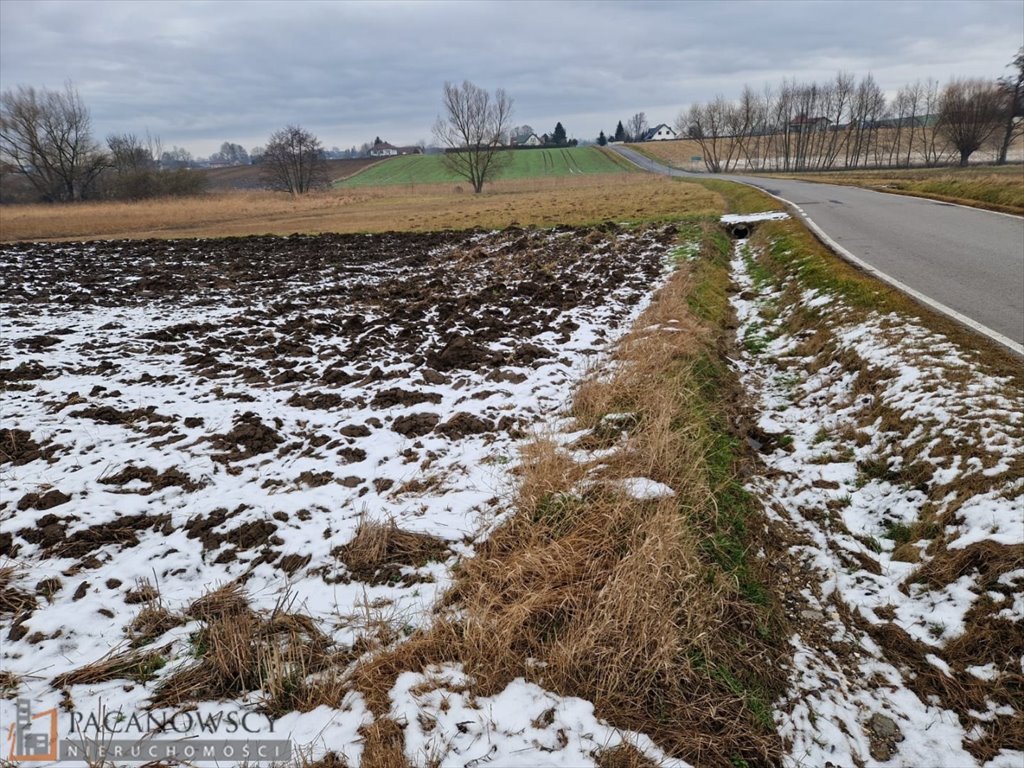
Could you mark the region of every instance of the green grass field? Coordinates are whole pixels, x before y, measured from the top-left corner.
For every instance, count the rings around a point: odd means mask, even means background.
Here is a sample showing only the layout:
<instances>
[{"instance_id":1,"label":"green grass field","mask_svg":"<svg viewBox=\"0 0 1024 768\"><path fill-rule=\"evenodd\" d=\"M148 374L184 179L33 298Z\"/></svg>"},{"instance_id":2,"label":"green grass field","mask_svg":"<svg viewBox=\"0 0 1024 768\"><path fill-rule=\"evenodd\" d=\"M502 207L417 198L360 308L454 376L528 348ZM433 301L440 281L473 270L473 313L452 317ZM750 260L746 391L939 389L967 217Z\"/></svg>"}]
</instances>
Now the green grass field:
<instances>
[{"instance_id":1,"label":"green grass field","mask_svg":"<svg viewBox=\"0 0 1024 768\"><path fill-rule=\"evenodd\" d=\"M590 174L627 172L631 169L596 147L506 151L501 153L504 164L494 180L510 180L543 177L558 177ZM339 181L336 186L342 188L403 184L457 183L466 181L446 168L443 155L415 155L392 158L377 164L349 178Z\"/></svg>"}]
</instances>

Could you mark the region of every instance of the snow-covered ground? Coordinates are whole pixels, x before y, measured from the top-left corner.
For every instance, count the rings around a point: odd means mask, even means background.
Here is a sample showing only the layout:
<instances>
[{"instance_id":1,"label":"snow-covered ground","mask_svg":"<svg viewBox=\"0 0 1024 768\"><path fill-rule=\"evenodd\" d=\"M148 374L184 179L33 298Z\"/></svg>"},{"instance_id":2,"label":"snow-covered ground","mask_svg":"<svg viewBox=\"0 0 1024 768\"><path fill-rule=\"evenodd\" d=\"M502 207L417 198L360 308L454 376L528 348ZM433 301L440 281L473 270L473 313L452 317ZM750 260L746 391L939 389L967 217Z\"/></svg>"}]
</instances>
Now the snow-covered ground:
<instances>
[{"instance_id":1,"label":"snow-covered ground","mask_svg":"<svg viewBox=\"0 0 1024 768\"><path fill-rule=\"evenodd\" d=\"M386 622L400 637L427 623L458 562L507 515L521 441L539 429L571 451L574 425L560 417L576 383L632 324L663 280L667 257L695 255L669 227L635 231L606 228L575 231L12 246L0 250L0 380L4 384L0 468L0 567L15 566L12 589L31 603L0 614L0 665L38 712L54 706L144 712L159 682L193 662L196 619L167 629L145 647L165 650L167 664L142 684L121 678L54 689L53 679L123 649L148 588L178 616L210 588L239 581L256 611L270 612L288 595L288 611L309 615L338 648L353 646L372 623ZM803 289L781 301L783 286L755 279L749 242L739 241L733 263L738 336L748 349L735 363L759 416L755 439L767 468L748 482L789 544L789 562L779 564L793 624L791 689L775 710L790 765L1020 766L1024 754L985 745L1018 711L1024 593L1024 482L1017 461L1024 443L1024 397L1007 381L985 373L950 341L900 316L856 313L835 296ZM642 734L619 731L598 719L590 702L556 695L520 678L495 695L478 698L458 664L400 674L390 692L391 718L403 725L406 757L416 765L593 766L596 754L628 741L660 764L680 768ZM336 705L278 717L272 729L314 757L332 750L357 765L363 748L360 729L375 720L361 696L350 692ZM346 565L344 549L367 519L437 537L445 554L376 578L361 578ZM226 701L198 701L193 715L257 712L261 693ZM830 344L810 346L811 331L787 332L785 323L797 309L817 314ZM673 489L642 476L620 480L622 489L642 500L672 497ZM0 701L0 730L15 720L14 698ZM779 219L773 215L727 218L727 225ZM576 452L581 463L599 460L599 452Z\"/></svg>"},{"instance_id":2,"label":"snow-covered ground","mask_svg":"<svg viewBox=\"0 0 1024 768\"><path fill-rule=\"evenodd\" d=\"M428 620L436 599L451 583L451 567L507 513L519 442L562 410L577 380L631 324L661 283L675 238L672 228L626 231L604 230L463 235L308 238L18 246L0 251L4 436L0 514L0 564L17 566L12 588L36 597L31 609L0 616L0 668L18 679L16 694L44 710L62 701L53 679L126 647L126 629L141 607L140 590L155 588L166 608L179 614L210 588L239 579L255 610L271 611L287 592L291 611L306 614L341 648L355 644L370 612L408 633ZM393 691L394 706L416 724L413 709L438 721L431 737L410 730L406 749L418 761L449 737L457 764L473 757L525 765L592 765L594 750L620 743L625 735L595 720L591 704L555 696L520 680L470 713L464 701L445 713L405 675ZM394 521L404 530L437 536L448 550L445 557L370 584L351 575L338 551L352 539L361 520ZM104 707L142 712L158 682L191 661L190 639L199 625L193 620L169 630L146 647L168 647L166 666L144 685L123 680L67 686L65 701L84 713ZM336 708L286 715L275 724L276 736L359 760L358 727L373 719L360 698L352 694ZM200 702L198 712L251 708L260 696L224 703ZM4 729L15 717L13 699L0 701Z\"/></svg>"},{"instance_id":3,"label":"snow-covered ground","mask_svg":"<svg viewBox=\"0 0 1024 768\"><path fill-rule=\"evenodd\" d=\"M781 297L786 284L755 278L751 267L757 255L747 240L737 241L732 268L737 291L732 300L740 323L737 333L747 350L736 364L758 414L759 446L767 471L750 480L749 487L788 536L795 565L786 582L800 598L791 602L794 661L789 695L777 705L776 719L789 750L789 765L1021 766L1024 752L982 746L982 740L1000 723L1010 730L1019 714L1024 582L1024 479L1014 461L1024 448L1024 397L1005 379L986 374L949 340L900 315L856 314L837 296L805 289L794 303ZM817 312L819 326L831 334L832 346L803 345L816 330L789 332L786 323L799 310ZM1018 640L1015 648L991 648L967 635L979 624ZM952 577L936 566L941 562L955 562Z\"/></svg>"}]
</instances>

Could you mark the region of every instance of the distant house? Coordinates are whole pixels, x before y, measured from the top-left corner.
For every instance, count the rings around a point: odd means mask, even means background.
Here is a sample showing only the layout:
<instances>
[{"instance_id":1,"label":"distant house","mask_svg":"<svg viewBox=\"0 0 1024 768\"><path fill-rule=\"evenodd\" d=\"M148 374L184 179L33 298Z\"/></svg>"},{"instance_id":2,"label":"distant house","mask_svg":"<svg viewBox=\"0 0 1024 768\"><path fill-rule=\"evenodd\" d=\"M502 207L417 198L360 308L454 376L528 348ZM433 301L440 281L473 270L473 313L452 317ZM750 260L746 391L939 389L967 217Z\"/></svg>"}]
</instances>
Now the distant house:
<instances>
[{"instance_id":1,"label":"distant house","mask_svg":"<svg viewBox=\"0 0 1024 768\"><path fill-rule=\"evenodd\" d=\"M885 128L910 127L927 127L934 126L938 120L938 114L928 114L925 115L884 118L873 120L866 120L861 122L861 127L870 129Z\"/></svg>"},{"instance_id":2,"label":"distant house","mask_svg":"<svg viewBox=\"0 0 1024 768\"><path fill-rule=\"evenodd\" d=\"M372 157L389 157L403 155L423 154L423 148L419 146L408 146L398 147L379 139L378 137L367 154Z\"/></svg>"},{"instance_id":3,"label":"distant house","mask_svg":"<svg viewBox=\"0 0 1024 768\"><path fill-rule=\"evenodd\" d=\"M369 151L369 156L374 157L386 157L395 156L400 155L399 148L394 146L387 142L381 141L378 137Z\"/></svg>"},{"instance_id":4,"label":"distant house","mask_svg":"<svg viewBox=\"0 0 1024 768\"><path fill-rule=\"evenodd\" d=\"M790 123L789 128L791 132L799 133L803 133L828 130L831 125L831 119L822 116L812 117L800 114Z\"/></svg>"},{"instance_id":5,"label":"distant house","mask_svg":"<svg viewBox=\"0 0 1024 768\"><path fill-rule=\"evenodd\" d=\"M677 134L671 127L666 124L662 123L647 131L643 136L641 140L646 141L669 140L677 138Z\"/></svg>"},{"instance_id":6,"label":"distant house","mask_svg":"<svg viewBox=\"0 0 1024 768\"><path fill-rule=\"evenodd\" d=\"M511 137L511 146L540 146L545 142L535 133L531 132L529 133L518 134Z\"/></svg>"}]
</instances>

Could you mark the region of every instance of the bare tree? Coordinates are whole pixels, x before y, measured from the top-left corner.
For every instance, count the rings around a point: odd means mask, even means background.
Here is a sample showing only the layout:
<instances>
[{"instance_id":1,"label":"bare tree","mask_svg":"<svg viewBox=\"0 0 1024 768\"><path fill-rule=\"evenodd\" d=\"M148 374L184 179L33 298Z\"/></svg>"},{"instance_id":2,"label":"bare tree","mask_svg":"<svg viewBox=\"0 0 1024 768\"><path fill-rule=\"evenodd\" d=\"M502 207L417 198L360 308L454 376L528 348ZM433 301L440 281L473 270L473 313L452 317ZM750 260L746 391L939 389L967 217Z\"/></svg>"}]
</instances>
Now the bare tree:
<instances>
[{"instance_id":1,"label":"bare tree","mask_svg":"<svg viewBox=\"0 0 1024 768\"><path fill-rule=\"evenodd\" d=\"M495 176L507 156L500 152L511 121L513 101L503 89L497 89L493 95L465 79L461 86L448 82L444 83L443 98L445 117L438 117L432 131L439 144L447 149L444 158L447 165L454 173L468 181L473 187L475 193L480 193L485 183Z\"/></svg>"},{"instance_id":2,"label":"bare tree","mask_svg":"<svg viewBox=\"0 0 1024 768\"><path fill-rule=\"evenodd\" d=\"M642 141L649 128L647 119L644 112L637 112L626 122L626 131L628 140L634 142L638 142Z\"/></svg>"},{"instance_id":3,"label":"bare tree","mask_svg":"<svg viewBox=\"0 0 1024 768\"><path fill-rule=\"evenodd\" d=\"M898 112L909 131L906 142L906 152L904 164L910 168L912 161L912 154L914 146L915 133L920 123L928 118L920 116L921 103L924 93L924 88L919 80L914 83L904 87L898 93L896 100ZM899 165L899 157L896 164Z\"/></svg>"},{"instance_id":4,"label":"bare tree","mask_svg":"<svg viewBox=\"0 0 1024 768\"><path fill-rule=\"evenodd\" d=\"M250 157L248 152L241 145L226 141L222 143L219 151L211 156L211 160L223 162L232 165L250 165Z\"/></svg>"},{"instance_id":5,"label":"bare tree","mask_svg":"<svg viewBox=\"0 0 1024 768\"><path fill-rule=\"evenodd\" d=\"M754 167L756 152L753 135L759 120L759 113L760 103L757 95L750 86L745 85L741 94L739 104L734 113L736 123L733 134L738 154L742 155L746 168Z\"/></svg>"},{"instance_id":6,"label":"bare tree","mask_svg":"<svg viewBox=\"0 0 1024 768\"><path fill-rule=\"evenodd\" d=\"M160 167L163 169L186 169L194 167L196 161L188 149L172 146L171 150L160 153Z\"/></svg>"},{"instance_id":7,"label":"bare tree","mask_svg":"<svg viewBox=\"0 0 1024 768\"><path fill-rule=\"evenodd\" d=\"M100 183L101 195L118 199L141 199L161 194L159 172L160 142L148 136L145 141L135 134L126 132L107 136L111 171L104 174Z\"/></svg>"},{"instance_id":8,"label":"bare tree","mask_svg":"<svg viewBox=\"0 0 1024 768\"><path fill-rule=\"evenodd\" d=\"M1003 97L997 84L982 79L952 80L944 89L940 103L939 120L941 129L959 153L961 166L967 166L970 155L977 151L992 136L999 126L1003 112Z\"/></svg>"},{"instance_id":9,"label":"bare tree","mask_svg":"<svg viewBox=\"0 0 1024 768\"><path fill-rule=\"evenodd\" d=\"M845 143L848 133L841 131L840 127L846 120L855 89L855 76L851 73L838 72L832 86L827 89L825 100L826 116L830 121L827 146L823 149L824 155L820 164L821 168L832 168L838 157L845 147Z\"/></svg>"},{"instance_id":10,"label":"bare tree","mask_svg":"<svg viewBox=\"0 0 1024 768\"><path fill-rule=\"evenodd\" d=\"M1003 126L1003 134L999 149L997 160L997 164L1006 164L1009 147L1013 140L1024 133L1024 47L1023 45L1010 65L1017 70L1013 75L1001 78L998 81L1003 100L1004 119Z\"/></svg>"},{"instance_id":11,"label":"bare tree","mask_svg":"<svg viewBox=\"0 0 1024 768\"><path fill-rule=\"evenodd\" d=\"M0 160L7 167L27 178L42 198L48 201L77 201L88 195L100 173L107 164L107 158L92 136L90 115L77 92L69 81L63 91L36 90L31 87L20 86L15 90L9 90L0 95Z\"/></svg>"},{"instance_id":12,"label":"bare tree","mask_svg":"<svg viewBox=\"0 0 1024 768\"><path fill-rule=\"evenodd\" d=\"M941 94L937 80L929 79L924 85L922 93L922 100L924 116L921 127L921 142L922 152L926 165L930 167L937 166L946 162L950 151L949 144L941 125L940 115Z\"/></svg>"},{"instance_id":13,"label":"bare tree","mask_svg":"<svg viewBox=\"0 0 1024 768\"><path fill-rule=\"evenodd\" d=\"M680 132L695 140L701 148L706 169L713 173L729 172L740 154L741 141L736 140L735 133L742 127L743 119L740 109L729 103L723 96L719 95L715 100L704 105L694 104L686 116L681 115L676 122Z\"/></svg>"},{"instance_id":14,"label":"bare tree","mask_svg":"<svg viewBox=\"0 0 1024 768\"><path fill-rule=\"evenodd\" d=\"M326 183L326 161L324 152L318 137L298 126L289 126L272 134L263 153L261 162L263 179L273 188L289 192L294 195L304 194L316 187Z\"/></svg>"},{"instance_id":15,"label":"bare tree","mask_svg":"<svg viewBox=\"0 0 1024 768\"><path fill-rule=\"evenodd\" d=\"M161 143L158 137L155 141L150 135L144 140L134 133L111 134L107 138L107 144L110 155L110 165L120 174L153 170L158 166L161 150Z\"/></svg>"}]
</instances>

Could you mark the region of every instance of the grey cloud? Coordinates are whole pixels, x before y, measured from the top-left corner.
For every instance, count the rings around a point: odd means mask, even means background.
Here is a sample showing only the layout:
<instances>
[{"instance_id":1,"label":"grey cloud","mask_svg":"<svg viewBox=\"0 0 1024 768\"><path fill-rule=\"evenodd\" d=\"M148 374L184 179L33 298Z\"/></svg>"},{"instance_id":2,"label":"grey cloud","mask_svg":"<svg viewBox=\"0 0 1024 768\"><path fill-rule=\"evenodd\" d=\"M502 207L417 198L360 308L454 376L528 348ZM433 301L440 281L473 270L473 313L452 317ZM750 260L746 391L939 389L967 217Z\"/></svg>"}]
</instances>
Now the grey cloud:
<instances>
[{"instance_id":1,"label":"grey cloud","mask_svg":"<svg viewBox=\"0 0 1024 768\"><path fill-rule=\"evenodd\" d=\"M588 139L641 109L653 120L671 121L687 104L716 95L736 96L745 82L757 88L784 78L823 79L842 69L865 75L869 70L887 91L920 77L997 76L1024 40L1024 3L996 0L957 2L564 2L546 3L450 2L187 2L73 2L4 0L0 5L0 78L4 89L19 84L56 87L70 77L90 107L98 133L146 130L205 155L227 140L253 145L290 121L315 129L327 145L351 146L378 135L400 144L427 138L440 106L441 83L469 79L486 88L505 87L516 101L516 120L547 131L560 119L572 135Z\"/></svg>"}]
</instances>

